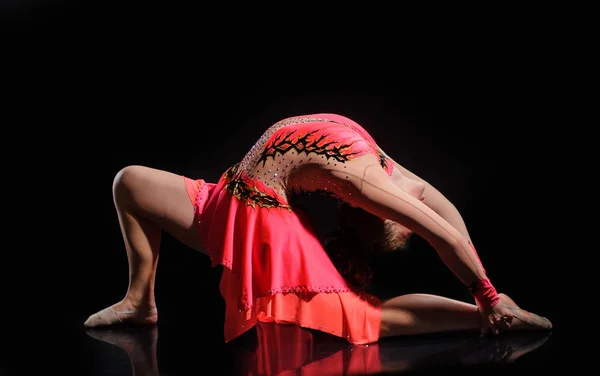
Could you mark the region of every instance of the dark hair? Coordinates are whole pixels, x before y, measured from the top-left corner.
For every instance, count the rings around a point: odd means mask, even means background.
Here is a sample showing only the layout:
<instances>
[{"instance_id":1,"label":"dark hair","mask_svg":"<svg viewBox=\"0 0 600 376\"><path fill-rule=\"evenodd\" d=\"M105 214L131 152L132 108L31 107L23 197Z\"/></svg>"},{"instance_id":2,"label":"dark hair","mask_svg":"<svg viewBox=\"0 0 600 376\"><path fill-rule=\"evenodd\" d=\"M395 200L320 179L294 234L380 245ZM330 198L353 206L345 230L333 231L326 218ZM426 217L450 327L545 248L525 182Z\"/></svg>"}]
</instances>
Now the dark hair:
<instances>
[{"instance_id":1,"label":"dark hair","mask_svg":"<svg viewBox=\"0 0 600 376\"><path fill-rule=\"evenodd\" d=\"M350 283L359 288L365 288L371 281L373 273L369 265L370 257L383 253L407 249L407 243L412 231L394 221L381 218L357 207L353 207L346 203L341 202L339 206L338 219L338 227L324 239L324 247L330 258L342 276Z\"/></svg>"}]
</instances>

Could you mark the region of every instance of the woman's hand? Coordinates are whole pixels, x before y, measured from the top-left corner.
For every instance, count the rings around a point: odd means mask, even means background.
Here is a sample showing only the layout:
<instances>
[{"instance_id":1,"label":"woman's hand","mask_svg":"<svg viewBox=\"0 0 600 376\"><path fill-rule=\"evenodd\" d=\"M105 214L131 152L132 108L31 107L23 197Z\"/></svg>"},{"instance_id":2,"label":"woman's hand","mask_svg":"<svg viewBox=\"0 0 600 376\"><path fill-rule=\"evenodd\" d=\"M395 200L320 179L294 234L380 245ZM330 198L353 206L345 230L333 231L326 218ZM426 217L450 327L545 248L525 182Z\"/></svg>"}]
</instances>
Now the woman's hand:
<instances>
[{"instance_id":1,"label":"woman's hand","mask_svg":"<svg viewBox=\"0 0 600 376\"><path fill-rule=\"evenodd\" d=\"M501 301L493 307L483 307L477 304L481 315L481 335L483 336L490 332L495 335L499 334L502 331L508 330L512 323L514 317L510 309L508 309Z\"/></svg>"}]
</instances>

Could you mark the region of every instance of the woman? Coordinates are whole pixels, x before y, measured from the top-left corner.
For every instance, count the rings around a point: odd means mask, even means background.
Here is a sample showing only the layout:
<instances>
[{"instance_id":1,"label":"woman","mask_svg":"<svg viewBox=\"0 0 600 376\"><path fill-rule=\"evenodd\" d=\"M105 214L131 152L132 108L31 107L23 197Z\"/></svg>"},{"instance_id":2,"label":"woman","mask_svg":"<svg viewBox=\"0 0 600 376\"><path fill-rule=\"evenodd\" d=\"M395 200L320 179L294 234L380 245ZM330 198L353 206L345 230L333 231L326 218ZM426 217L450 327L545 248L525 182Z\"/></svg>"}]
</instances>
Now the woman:
<instances>
[{"instance_id":1,"label":"woman","mask_svg":"<svg viewBox=\"0 0 600 376\"><path fill-rule=\"evenodd\" d=\"M216 184L140 166L126 167L116 175L113 189L114 199L129 259L130 279L128 291L123 300L91 316L85 323L88 328L124 322L154 324L158 318L154 296L154 284L161 230L167 231L185 244L210 256L213 266L224 265L220 289L226 303L225 340L230 341L261 322L289 323L326 332L346 339L353 344L373 343L382 337L481 328L482 333L524 329L550 330L551 324L547 319L520 309L508 296L497 293L486 274L459 213L438 191L390 159L360 125L345 117L332 114L313 114L285 119L271 126L240 162L227 170ZM305 214L293 206L293 196L303 192L318 192L333 196L353 207L360 208L378 218L392 241L377 242L384 247L394 247L412 231L427 240L437 251L444 262L474 296L476 305L431 295L417 294L406 295L381 302L376 297L361 291L350 279L342 276L317 238Z\"/></svg>"}]
</instances>

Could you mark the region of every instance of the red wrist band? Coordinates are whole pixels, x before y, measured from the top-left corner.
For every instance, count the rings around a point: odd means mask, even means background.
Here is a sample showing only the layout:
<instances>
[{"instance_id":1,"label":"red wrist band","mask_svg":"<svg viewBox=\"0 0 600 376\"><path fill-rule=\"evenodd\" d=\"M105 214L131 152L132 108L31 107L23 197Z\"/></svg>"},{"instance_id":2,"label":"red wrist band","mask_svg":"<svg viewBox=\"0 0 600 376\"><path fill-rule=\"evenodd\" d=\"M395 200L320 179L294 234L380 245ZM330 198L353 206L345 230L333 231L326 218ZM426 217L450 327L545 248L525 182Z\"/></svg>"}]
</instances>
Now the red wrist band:
<instances>
[{"instance_id":1,"label":"red wrist band","mask_svg":"<svg viewBox=\"0 0 600 376\"><path fill-rule=\"evenodd\" d=\"M475 282L468 288L470 293L474 296L475 300L483 307L492 307L496 305L499 301L499 297L496 290L493 286L488 279L480 279Z\"/></svg>"}]
</instances>

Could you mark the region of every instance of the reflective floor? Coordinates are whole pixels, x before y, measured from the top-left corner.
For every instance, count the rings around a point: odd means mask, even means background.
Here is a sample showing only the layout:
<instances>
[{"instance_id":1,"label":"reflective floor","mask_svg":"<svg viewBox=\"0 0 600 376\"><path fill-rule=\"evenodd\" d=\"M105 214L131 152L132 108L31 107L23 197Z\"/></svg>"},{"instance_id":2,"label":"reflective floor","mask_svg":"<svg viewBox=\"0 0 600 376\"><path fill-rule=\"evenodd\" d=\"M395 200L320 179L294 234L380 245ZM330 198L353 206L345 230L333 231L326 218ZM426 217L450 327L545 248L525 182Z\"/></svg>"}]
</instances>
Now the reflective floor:
<instances>
[{"instance_id":1,"label":"reflective floor","mask_svg":"<svg viewBox=\"0 0 600 376\"><path fill-rule=\"evenodd\" d=\"M494 372L544 372L558 366L557 338L555 333L508 333L490 338L479 338L477 333L471 332L381 340L378 344L366 346L353 346L336 338L290 325L263 324L228 344L203 341L202 327L182 329L177 324L146 327L126 327L107 329L82 330L79 346L83 349L85 363L83 373L91 375L133 375L138 376L210 374L219 375L331 375L443 373L460 369L461 374L478 374Z\"/></svg>"}]
</instances>

